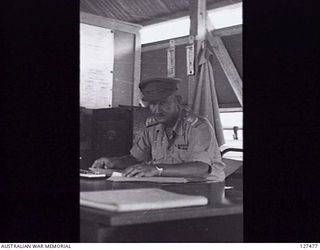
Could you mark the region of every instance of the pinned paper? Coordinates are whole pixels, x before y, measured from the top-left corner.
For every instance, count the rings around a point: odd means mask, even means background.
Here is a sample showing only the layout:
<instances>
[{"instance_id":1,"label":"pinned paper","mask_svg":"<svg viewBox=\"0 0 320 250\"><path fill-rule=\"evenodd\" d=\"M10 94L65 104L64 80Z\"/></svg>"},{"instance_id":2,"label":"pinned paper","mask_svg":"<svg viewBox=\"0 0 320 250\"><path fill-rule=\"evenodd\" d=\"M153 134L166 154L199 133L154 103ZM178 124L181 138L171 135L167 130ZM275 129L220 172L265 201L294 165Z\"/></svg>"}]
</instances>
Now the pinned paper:
<instances>
[{"instance_id":1,"label":"pinned paper","mask_svg":"<svg viewBox=\"0 0 320 250\"><path fill-rule=\"evenodd\" d=\"M175 77L175 40L170 40L169 44L169 48L167 50L167 76L170 77Z\"/></svg>"},{"instance_id":2,"label":"pinned paper","mask_svg":"<svg viewBox=\"0 0 320 250\"><path fill-rule=\"evenodd\" d=\"M114 40L114 33L109 29L81 23L80 26L80 106L92 109L107 108L112 106L113 71L114 65L114 46L113 48Z\"/></svg>"},{"instance_id":3,"label":"pinned paper","mask_svg":"<svg viewBox=\"0 0 320 250\"><path fill-rule=\"evenodd\" d=\"M187 75L194 75L194 44L191 45L187 46L186 47L186 51L187 71Z\"/></svg>"}]
</instances>

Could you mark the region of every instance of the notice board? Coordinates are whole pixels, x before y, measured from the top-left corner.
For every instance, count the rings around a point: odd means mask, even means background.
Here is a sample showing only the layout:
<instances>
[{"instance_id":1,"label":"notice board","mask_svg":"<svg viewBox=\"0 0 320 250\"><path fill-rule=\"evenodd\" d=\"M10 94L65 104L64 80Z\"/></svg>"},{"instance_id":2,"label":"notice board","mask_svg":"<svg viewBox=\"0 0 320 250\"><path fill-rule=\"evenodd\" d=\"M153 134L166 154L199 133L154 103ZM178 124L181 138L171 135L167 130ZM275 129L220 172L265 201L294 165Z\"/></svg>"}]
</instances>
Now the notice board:
<instances>
[{"instance_id":1,"label":"notice board","mask_svg":"<svg viewBox=\"0 0 320 250\"><path fill-rule=\"evenodd\" d=\"M111 29L80 23L80 106L91 109L108 108L112 106L113 71L114 61L114 34Z\"/></svg>"}]
</instances>

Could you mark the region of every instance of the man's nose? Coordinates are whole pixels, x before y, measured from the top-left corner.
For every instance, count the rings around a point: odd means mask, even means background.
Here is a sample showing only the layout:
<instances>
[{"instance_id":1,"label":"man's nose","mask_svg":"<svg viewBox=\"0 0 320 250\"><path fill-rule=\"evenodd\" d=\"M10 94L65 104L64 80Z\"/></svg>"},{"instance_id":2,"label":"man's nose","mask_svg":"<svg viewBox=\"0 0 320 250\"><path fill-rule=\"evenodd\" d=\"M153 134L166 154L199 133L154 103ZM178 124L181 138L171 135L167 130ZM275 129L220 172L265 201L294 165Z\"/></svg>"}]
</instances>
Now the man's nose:
<instances>
[{"instance_id":1,"label":"man's nose","mask_svg":"<svg viewBox=\"0 0 320 250\"><path fill-rule=\"evenodd\" d=\"M155 113L161 113L160 110L160 105L159 104L155 104L154 109Z\"/></svg>"}]
</instances>

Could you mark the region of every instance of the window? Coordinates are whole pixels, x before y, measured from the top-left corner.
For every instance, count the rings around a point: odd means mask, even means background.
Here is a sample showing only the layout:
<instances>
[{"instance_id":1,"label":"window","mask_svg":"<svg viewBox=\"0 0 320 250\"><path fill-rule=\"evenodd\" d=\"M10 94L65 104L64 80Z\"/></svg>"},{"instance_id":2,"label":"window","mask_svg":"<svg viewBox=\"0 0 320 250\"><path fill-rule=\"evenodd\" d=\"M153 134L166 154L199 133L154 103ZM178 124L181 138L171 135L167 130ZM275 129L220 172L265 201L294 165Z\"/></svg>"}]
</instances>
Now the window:
<instances>
[{"instance_id":1,"label":"window","mask_svg":"<svg viewBox=\"0 0 320 250\"><path fill-rule=\"evenodd\" d=\"M221 151L225 150L229 148L243 149L243 127L242 123L243 119L243 112L229 112L227 113L220 113L221 121L222 123L225 140L225 144L220 147ZM225 158L242 161L243 159L243 154L242 152L232 151L228 151L230 152L226 152L223 156ZM236 127L238 129L233 129Z\"/></svg>"},{"instance_id":2,"label":"window","mask_svg":"<svg viewBox=\"0 0 320 250\"><path fill-rule=\"evenodd\" d=\"M242 24L242 3L239 3L235 4L219 8L211 10L208 11L208 15L210 19L213 24L215 29L219 29L231 26L239 25Z\"/></svg>"},{"instance_id":3,"label":"window","mask_svg":"<svg viewBox=\"0 0 320 250\"><path fill-rule=\"evenodd\" d=\"M141 43L144 44L175 38L179 37L188 36L190 31L190 16L186 16L181 18L171 20L155 24L149 25L143 27L140 32L141 38ZM242 24L242 3L239 3L231 5L211 10L208 10L208 15L214 25L215 29L218 29L236 25Z\"/></svg>"},{"instance_id":4,"label":"window","mask_svg":"<svg viewBox=\"0 0 320 250\"><path fill-rule=\"evenodd\" d=\"M140 33L141 37L141 43L144 44L158 41L170 39L180 37L187 36L189 35L190 23L190 17L186 16L188 17L184 17L163 22L151 25L145 26L141 29Z\"/></svg>"},{"instance_id":5,"label":"window","mask_svg":"<svg viewBox=\"0 0 320 250\"><path fill-rule=\"evenodd\" d=\"M242 124L243 116L243 112L230 112L226 113L220 113L221 120L224 131L224 134L226 143L231 142L235 140L234 135L234 127L238 127L237 135L238 137L238 141L242 141L243 139L243 122Z\"/></svg>"}]
</instances>

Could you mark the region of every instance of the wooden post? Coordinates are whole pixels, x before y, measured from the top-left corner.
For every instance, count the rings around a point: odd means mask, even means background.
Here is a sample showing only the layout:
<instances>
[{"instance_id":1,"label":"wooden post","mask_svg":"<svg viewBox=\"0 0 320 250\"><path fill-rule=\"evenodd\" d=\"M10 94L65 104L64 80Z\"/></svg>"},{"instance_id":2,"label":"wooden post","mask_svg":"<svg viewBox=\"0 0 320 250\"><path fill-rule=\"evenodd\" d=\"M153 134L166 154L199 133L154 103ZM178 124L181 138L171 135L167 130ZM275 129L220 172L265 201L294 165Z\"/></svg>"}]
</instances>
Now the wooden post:
<instances>
[{"instance_id":1,"label":"wooden post","mask_svg":"<svg viewBox=\"0 0 320 250\"><path fill-rule=\"evenodd\" d=\"M206 30L206 0L189 0L190 2L190 12L191 10L190 17L191 21L190 26L190 35L196 36L196 40L202 40L202 42L205 38Z\"/></svg>"},{"instance_id":2,"label":"wooden post","mask_svg":"<svg viewBox=\"0 0 320 250\"><path fill-rule=\"evenodd\" d=\"M141 69L141 41L139 32L136 32L135 35L135 44L134 63L134 74L133 79L134 77L133 86L133 90L132 105L134 106L138 106L140 97L141 97L139 88L138 86L140 81Z\"/></svg>"},{"instance_id":3,"label":"wooden post","mask_svg":"<svg viewBox=\"0 0 320 250\"><path fill-rule=\"evenodd\" d=\"M225 47L221 38L213 35L214 29L213 25L208 17L207 18L207 38L225 74L238 100L241 106L243 106L243 100L242 87L243 85L242 80L226 48Z\"/></svg>"},{"instance_id":4,"label":"wooden post","mask_svg":"<svg viewBox=\"0 0 320 250\"><path fill-rule=\"evenodd\" d=\"M190 36L194 36L195 38L195 42L194 40L195 46L195 75L189 76L188 79L188 104L190 108L193 100L193 94L195 89L196 81L196 74L198 66L197 60L198 62L198 60L197 56L200 49L203 45L205 40L206 34L206 0L189 0L190 12Z\"/></svg>"}]
</instances>

